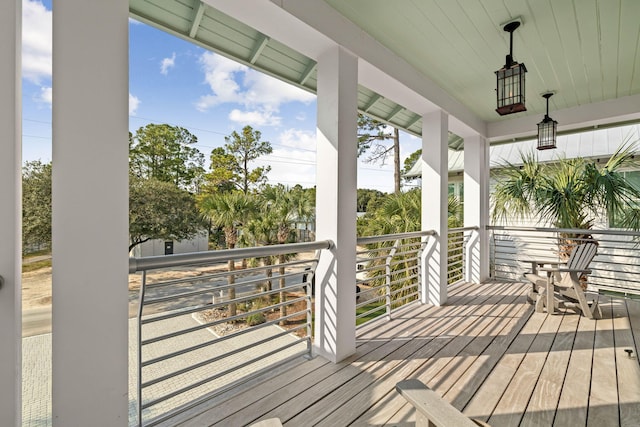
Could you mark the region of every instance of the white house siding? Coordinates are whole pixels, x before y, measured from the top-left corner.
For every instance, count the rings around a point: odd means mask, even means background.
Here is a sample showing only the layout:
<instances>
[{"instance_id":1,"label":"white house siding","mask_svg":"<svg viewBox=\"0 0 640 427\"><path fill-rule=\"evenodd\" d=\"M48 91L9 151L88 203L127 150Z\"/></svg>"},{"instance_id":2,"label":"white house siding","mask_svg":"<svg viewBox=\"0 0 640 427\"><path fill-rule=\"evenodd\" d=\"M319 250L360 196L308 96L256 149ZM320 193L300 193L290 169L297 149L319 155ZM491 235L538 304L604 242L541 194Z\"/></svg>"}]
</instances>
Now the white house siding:
<instances>
[{"instance_id":1,"label":"white house siding","mask_svg":"<svg viewBox=\"0 0 640 427\"><path fill-rule=\"evenodd\" d=\"M177 241L173 241L173 253L178 254L205 251L208 251L208 234L205 230L192 239ZM165 255L165 240L159 239L155 239L142 243L135 247L132 253L134 257L141 257Z\"/></svg>"}]
</instances>

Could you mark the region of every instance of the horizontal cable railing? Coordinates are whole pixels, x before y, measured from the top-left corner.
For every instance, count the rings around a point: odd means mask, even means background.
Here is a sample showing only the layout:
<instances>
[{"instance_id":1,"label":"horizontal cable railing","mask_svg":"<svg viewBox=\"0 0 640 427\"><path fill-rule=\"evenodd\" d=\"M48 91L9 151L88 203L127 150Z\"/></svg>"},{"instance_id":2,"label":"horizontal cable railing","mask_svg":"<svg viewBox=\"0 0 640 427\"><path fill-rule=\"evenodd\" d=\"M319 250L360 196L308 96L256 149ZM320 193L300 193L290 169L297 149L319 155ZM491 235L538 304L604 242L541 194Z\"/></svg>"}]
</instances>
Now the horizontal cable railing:
<instances>
[{"instance_id":1,"label":"horizontal cable railing","mask_svg":"<svg viewBox=\"0 0 640 427\"><path fill-rule=\"evenodd\" d=\"M421 257L430 236L434 235L434 231L426 231L357 238L356 263L356 289L357 293L356 310L356 320L358 325L383 315L390 317L393 309L419 299L422 263Z\"/></svg>"},{"instance_id":2,"label":"horizontal cable railing","mask_svg":"<svg viewBox=\"0 0 640 427\"><path fill-rule=\"evenodd\" d=\"M448 286L465 280L465 272L467 260L466 257L466 253L467 245L471 237L472 233L478 230L478 227L463 227L459 228L452 228L448 230L448 239L447 258L448 262L447 275L447 280Z\"/></svg>"},{"instance_id":3,"label":"horizontal cable railing","mask_svg":"<svg viewBox=\"0 0 640 427\"><path fill-rule=\"evenodd\" d=\"M151 426L159 424L199 404L212 397L294 358L311 354L312 324L312 304L314 276L321 251L331 247L331 241L313 242L130 259L130 273L142 272L137 325L138 359L137 397L138 405L138 425Z\"/></svg>"},{"instance_id":4,"label":"horizontal cable railing","mask_svg":"<svg viewBox=\"0 0 640 427\"><path fill-rule=\"evenodd\" d=\"M501 279L521 280L524 273L532 267L528 260L547 260L557 262L566 261L573 246L586 241L595 241L598 245L596 256L589 266L592 272L587 279L588 286L595 289L626 294L640 294L640 233L626 230L567 229L524 227L512 227L488 226L491 235L490 246L491 273L493 277Z\"/></svg>"}]
</instances>

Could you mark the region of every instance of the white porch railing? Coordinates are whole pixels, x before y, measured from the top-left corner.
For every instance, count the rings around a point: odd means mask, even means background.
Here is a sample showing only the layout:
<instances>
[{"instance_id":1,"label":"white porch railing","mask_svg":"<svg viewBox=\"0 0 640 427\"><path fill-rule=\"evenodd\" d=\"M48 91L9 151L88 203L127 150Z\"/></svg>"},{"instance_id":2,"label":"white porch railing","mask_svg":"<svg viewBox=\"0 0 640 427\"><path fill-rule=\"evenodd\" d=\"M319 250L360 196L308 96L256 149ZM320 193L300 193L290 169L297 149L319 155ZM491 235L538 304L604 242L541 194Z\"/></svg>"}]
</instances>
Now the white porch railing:
<instances>
[{"instance_id":1,"label":"white porch railing","mask_svg":"<svg viewBox=\"0 0 640 427\"><path fill-rule=\"evenodd\" d=\"M138 348L137 356L138 376L137 381L138 425L153 426L191 408L212 397L294 358L311 354L313 277L321 251L332 246L330 241L315 242L132 259L129 272L142 272L137 328ZM251 264L245 268L235 267L235 263L245 263L248 259ZM306 257L295 257L303 252ZM235 269L229 269L232 261Z\"/></svg>"},{"instance_id":2,"label":"white porch railing","mask_svg":"<svg viewBox=\"0 0 640 427\"><path fill-rule=\"evenodd\" d=\"M477 231L479 227L463 227L459 228L453 228L448 230L448 275L447 280L448 286L465 280L467 264L467 245L471 238L473 233Z\"/></svg>"},{"instance_id":3,"label":"white porch railing","mask_svg":"<svg viewBox=\"0 0 640 427\"><path fill-rule=\"evenodd\" d=\"M130 273L141 272L141 279L137 325L137 379L138 425L151 426L159 424L205 401L292 359L312 354L312 311L316 268L322 251L331 247L331 241L315 242L130 259ZM424 253L435 233L431 231L418 232L359 238L356 258L357 324L382 316L391 317L394 309L421 299L422 264ZM476 227L450 230L448 242L448 285L463 280L465 274L466 244Z\"/></svg>"},{"instance_id":4,"label":"white porch railing","mask_svg":"<svg viewBox=\"0 0 640 427\"><path fill-rule=\"evenodd\" d=\"M432 231L395 234L358 238L357 242L358 248L356 253L357 269L357 285L356 321L359 325L384 314L390 319L392 310L413 301L420 300L421 285L421 255L427 245L429 237L434 235Z\"/></svg>"},{"instance_id":5,"label":"white porch railing","mask_svg":"<svg viewBox=\"0 0 640 427\"><path fill-rule=\"evenodd\" d=\"M490 226L490 256L491 276L499 279L522 280L523 273L530 268L530 263L526 262L528 259L562 261L561 253L569 250L571 245L587 240L595 240L598 244L597 254L589 267L593 271L588 277L588 284L591 288L603 291L610 291L627 295L640 295L640 233L622 230L591 230Z\"/></svg>"}]
</instances>

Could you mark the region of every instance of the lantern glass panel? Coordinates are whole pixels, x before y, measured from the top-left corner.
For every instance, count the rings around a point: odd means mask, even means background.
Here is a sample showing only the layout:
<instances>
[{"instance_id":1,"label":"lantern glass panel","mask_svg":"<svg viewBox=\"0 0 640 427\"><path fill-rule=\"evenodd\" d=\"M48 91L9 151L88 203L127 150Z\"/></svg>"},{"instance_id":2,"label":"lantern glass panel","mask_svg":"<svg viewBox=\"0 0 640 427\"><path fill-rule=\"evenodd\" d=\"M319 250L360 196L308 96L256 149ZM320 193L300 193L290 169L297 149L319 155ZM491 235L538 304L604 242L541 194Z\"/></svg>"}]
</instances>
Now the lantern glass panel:
<instances>
[{"instance_id":1,"label":"lantern glass panel","mask_svg":"<svg viewBox=\"0 0 640 427\"><path fill-rule=\"evenodd\" d=\"M537 149L539 150L552 149L556 148L557 121L551 119L546 117L542 122L538 123L538 142Z\"/></svg>"},{"instance_id":2,"label":"lantern glass panel","mask_svg":"<svg viewBox=\"0 0 640 427\"><path fill-rule=\"evenodd\" d=\"M515 63L511 66L496 71L497 81L497 112L502 115L526 111L525 102L525 79L526 67L522 64Z\"/></svg>"}]
</instances>

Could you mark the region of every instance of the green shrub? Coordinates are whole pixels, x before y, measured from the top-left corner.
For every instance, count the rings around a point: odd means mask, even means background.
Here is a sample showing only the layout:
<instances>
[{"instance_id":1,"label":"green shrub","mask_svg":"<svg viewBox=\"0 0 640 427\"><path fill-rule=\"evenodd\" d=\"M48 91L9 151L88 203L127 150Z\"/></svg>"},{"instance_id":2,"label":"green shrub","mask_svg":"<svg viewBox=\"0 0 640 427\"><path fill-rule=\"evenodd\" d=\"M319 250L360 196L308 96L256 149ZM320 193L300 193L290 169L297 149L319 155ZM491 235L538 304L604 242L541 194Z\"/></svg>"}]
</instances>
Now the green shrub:
<instances>
[{"instance_id":1,"label":"green shrub","mask_svg":"<svg viewBox=\"0 0 640 427\"><path fill-rule=\"evenodd\" d=\"M266 322L266 319L264 313L260 312L247 316L246 320L246 324L249 326L255 326Z\"/></svg>"}]
</instances>

